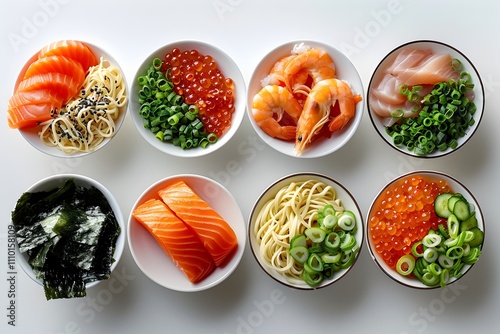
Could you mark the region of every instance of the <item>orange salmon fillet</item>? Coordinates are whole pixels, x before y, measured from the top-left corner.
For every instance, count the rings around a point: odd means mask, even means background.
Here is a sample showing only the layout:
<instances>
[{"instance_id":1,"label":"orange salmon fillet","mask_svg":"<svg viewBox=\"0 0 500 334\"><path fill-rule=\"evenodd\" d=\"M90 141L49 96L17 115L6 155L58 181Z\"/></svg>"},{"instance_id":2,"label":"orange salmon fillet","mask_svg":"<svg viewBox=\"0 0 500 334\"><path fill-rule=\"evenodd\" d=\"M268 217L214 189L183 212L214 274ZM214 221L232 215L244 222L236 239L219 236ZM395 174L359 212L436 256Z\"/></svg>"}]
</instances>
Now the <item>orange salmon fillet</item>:
<instances>
[{"instance_id":1,"label":"orange salmon fillet","mask_svg":"<svg viewBox=\"0 0 500 334\"><path fill-rule=\"evenodd\" d=\"M84 82L89 67L97 65L99 61L90 48L83 42L71 40L62 40L50 44L42 48L34 58L30 59L30 63L25 72L20 74L21 80L14 86L14 93L9 101L7 117L9 128L22 129L36 126L41 122L52 119L51 110L59 109L78 93ZM57 102L51 98L56 96Z\"/></svg>"},{"instance_id":2,"label":"orange salmon fillet","mask_svg":"<svg viewBox=\"0 0 500 334\"><path fill-rule=\"evenodd\" d=\"M14 128L26 128L33 127L47 120L47 114L50 118L51 111L57 107L49 103L42 103L40 104L28 104L22 105L12 108L8 107L8 114L7 119L9 127Z\"/></svg>"},{"instance_id":3,"label":"orange salmon fillet","mask_svg":"<svg viewBox=\"0 0 500 334\"><path fill-rule=\"evenodd\" d=\"M49 56L47 57L40 58L31 64L26 71L24 75L24 79L28 78L34 75L52 73L59 73L67 75L74 78L77 82L83 82L85 78L85 71L80 63L72 59L61 56Z\"/></svg>"},{"instance_id":4,"label":"orange salmon fillet","mask_svg":"<svg viewBox=\"0 0 500 334\"><path fill-rule=\"evenodd\" d=\"M187 277L191 282L196 283L201 281L209 275L215 268L215 264L212 258L205 248L200 240L194 232L182 222L179 218L175 216L163 202L157 199L150 199L138 206L133 212L133 217L143 225L151 234L176 265Z\"/></svg>"},{"instance_id":5,"label":"orange salmon fillet","mask_svg":"<svg viewBox=\"0 0 500 334\"><path fill-rule=\"evenodd\" d=\"M223 265L237 247L238 243L237 238L233 230L227 222L201 198L184 182L180 181L169 186L159 191L159 195L171 210L190 227L195 231L214 260L217 266Z\"/></svg>"},{"instance_id":6,"label":"orange salmon fillet","mask_svg":"<svg viewBox=\"0 0 500 334\"><path fill-rule=\"evenodd\" d=\"M47 45L40 50L39 54L39 58L51 56L61 56L72 59L80 63L85 72L89 69L89 67L97 65L99 61L90 48L84 43L79 41L71 40L60 40Z\"/></svg>"}]
</instances>

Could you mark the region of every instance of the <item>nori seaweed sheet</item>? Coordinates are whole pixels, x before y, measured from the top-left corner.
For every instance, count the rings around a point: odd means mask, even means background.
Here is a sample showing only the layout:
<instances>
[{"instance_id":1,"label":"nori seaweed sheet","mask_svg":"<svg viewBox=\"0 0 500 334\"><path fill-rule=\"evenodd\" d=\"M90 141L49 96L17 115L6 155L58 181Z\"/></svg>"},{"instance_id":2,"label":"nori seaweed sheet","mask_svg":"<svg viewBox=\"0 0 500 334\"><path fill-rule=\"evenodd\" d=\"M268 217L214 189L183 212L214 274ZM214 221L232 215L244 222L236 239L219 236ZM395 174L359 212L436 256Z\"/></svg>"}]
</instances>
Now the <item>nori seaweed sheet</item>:
<instances>
[{"instance_id":1,"label":"nori seaweed sheet","mask_svg":"<svg viewBox=\"0 0 500 334\"><path fill-rule=\"evenodd\" d=\"M118 223L109 203L101 192L95 187L86 188L75 184L73 179L68 179L62 187L49 191L25 193L20 197L12 214L12 221L15 228L19 249L29 254L29 263L39 278L43 280L44 289L47 300L53 299L81 297L86 295L85 283L109 278L111 265L114 261L113 256L117 239L121 231ZM53 226L47 225L47 221L51 221Z\"/></svg>"}]
</instances>

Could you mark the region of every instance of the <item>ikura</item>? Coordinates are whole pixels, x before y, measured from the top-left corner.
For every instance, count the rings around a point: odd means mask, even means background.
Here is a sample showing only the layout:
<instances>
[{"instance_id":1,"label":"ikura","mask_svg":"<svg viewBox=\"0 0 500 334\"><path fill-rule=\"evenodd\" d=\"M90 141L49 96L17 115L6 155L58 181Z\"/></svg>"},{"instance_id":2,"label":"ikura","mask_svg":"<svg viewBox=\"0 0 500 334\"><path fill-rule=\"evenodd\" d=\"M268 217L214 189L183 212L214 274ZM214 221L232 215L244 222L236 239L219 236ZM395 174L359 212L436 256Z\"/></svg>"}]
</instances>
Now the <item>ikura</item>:
<instances>
[{"instance_id":1,"label":"ikura","mask_svg":"<svg viewBox=\"0 0 500 334\"><path fill-rule=\"evenodd\" d=\"M209 133L215 133L219 138L231 124L232 115L235 109L234 102L234 81L230 78L226 78L219 69L214 59L209 55L202 55L197 50L183 51L175 47L171 52L166 55L164 61L165 65L164 69L167 75L174 85L175 92L182 96L187 104L197 105L200 112L200 119Z\"/></svg>"},{"instance_id":2,"label":"ikura","mask_svg":"<svg viewBox=\"0 0 500 334\"><path fill-rule=\"evenodd\" d=\"M385 189L374 204L369 217L369 235L376 251L388 266L394 269L399 258L404 255L411 253L411 248L413 243L420 240L428 233L429 229L437 229L440 224L446 225L446 220L437 216L434 209L434 201L438 194L451 191L450 187L445 180L432 178L416 175L411 175L395 182Z\"/></svg>"}]
</instances>

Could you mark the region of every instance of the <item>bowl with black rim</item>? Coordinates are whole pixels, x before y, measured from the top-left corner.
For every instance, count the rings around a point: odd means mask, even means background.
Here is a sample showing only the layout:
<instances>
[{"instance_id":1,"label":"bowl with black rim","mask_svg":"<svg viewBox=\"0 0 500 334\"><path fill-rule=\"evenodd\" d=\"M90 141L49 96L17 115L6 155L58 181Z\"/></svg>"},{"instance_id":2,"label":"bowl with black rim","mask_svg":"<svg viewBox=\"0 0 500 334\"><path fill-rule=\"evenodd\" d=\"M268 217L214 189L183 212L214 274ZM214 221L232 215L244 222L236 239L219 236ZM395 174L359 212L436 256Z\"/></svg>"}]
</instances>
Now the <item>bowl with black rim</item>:
<instances>
[{"instance_id":1,"label":"bowl with black rim","mask_svg":"<svg viewBox=\"0 0 500 334\"><path fill-rule=\"evenodd\" d=\"M458 150L468 142L478 130L484 111L484 87L478 71L469 58L456 48L443 42L428 40L418 40L403 44L390 51L380 62L372 75L368 86L367 97L368 114L375 131L390 147L408 156L423 158L435 158L445 156Z\"/></svg>"}]
</instances>

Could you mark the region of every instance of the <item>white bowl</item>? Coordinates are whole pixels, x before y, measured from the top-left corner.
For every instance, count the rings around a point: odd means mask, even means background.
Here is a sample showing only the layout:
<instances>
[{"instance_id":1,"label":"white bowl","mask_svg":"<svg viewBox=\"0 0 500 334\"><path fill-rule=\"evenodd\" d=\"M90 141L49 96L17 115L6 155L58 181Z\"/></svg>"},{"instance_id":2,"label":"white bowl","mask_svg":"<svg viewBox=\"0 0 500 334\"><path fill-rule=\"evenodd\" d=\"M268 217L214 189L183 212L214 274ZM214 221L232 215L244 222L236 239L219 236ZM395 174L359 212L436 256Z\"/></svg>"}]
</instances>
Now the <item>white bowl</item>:
<instances>
[{"instance_id":1,"label":"white bowl","mask_svg":"<svg viewBox=\"0 0 500 334\"><path fill-rule=\"evenodd\" d=\"M326 287L331 285L343 278L354 266L360 254L363 243L364 235L363 217L359 206L354 197L347 188L331 177L322 174L314 173L295 173L281 178L271 184L263 191L254 204L251 211L248 224L248 233L250 248L255 259L260 268L271 278L282 285L299 290L312 290ZM359 247L353 263L350 267L335 272L333 278L329 279L325 278L318 286L312 287L303 281L299 283L292 282L286 279L282 274L271 268L259 252L260 246L253 231L259 213L268 201L272 200L282 188L287 186L293 183L306 181L308 180L314 180L333 187L345 210L349 210L353 212L356 218L357 225L357 229L354 235L358 246ZM285 240L282 241L289 242Z\"/></svg>"},{"instance_id":2,"label":"white bowl","mask_svg":"<svg viewBox=\"0 0 500 334\"><path fill-rule=\"evenodd\" d=\"M242 257L246 243L245 226L241 210L234 198L226 188L211 179L202 176L187 174L182 174L165 178L156 182L146 189L137 200L131 211L128 224L128 242L133 258L144 274L159 285L172 290L184 292L192 292L205 290L213 287L221 283L232 274L237 267ZM147 200L153 198L158 198L158 191L169 185L182 180L225 219L235 232L238 242L238 247L228 262L222 266L216 267L214 272L199 283L191 283L183 273L178 269L153 237L132 215L134 209Z\"/></svg>"},{"instance_id":3,"label":"white bowl","mask_svg":"<svg viewBox=\"0 0 500 334\"><path fill-rule=\"evenodd\" d=\"M484 90L481 78L477 70L472 63L464 54L454 47L441 42L428 40L419 40L406 43L389 52L381 61L376 68L369 82L367 94L367 104L369 116L376 131L387 144L394 149L408 156L424 158L434 158L444 156L456 151L467 143L476 132L482 119L484 108ZM470 74L472 82L475 86L473 90L475 96L474 101L476 105L477 109L473 117L475 122L466 132L464 136L458 139L458 146L454 149L448 148L443 151L437 150L433 153L422 156L417 154L413 151L408 150L406 146L395 146L392 139L386 132L386 127L381 117L374 112L370 106L370 101L371 97L370 93L379 82L384 74L384 70L395 58L399 52L406 48L412 48L429 49L436 53L449 53L452 58L456 58L461 61L464 70Z\"/></svg>"},{"instance_id":4,"label":"white bowl","mask_svg":"<svg viewBox=\"0 0 500 334\"><path fill-rule=\"evenodd\" d=\"M478 228L485 232L484 220L482 211L478 202L471 192L467 189L465 185L453 177L443 172L422 170L407 173L400 176L387 183L374 198L367 215L366 229L367 237L366 239L370 255L379 268L389 277L393 280L407 287L419 289L429 289L438 288L441 286L427 286L415 277L407 276L402 276L389 266L375 250L371 232L370 220L375 210L379 197L390 187L397 182L413 176L422 176L438 180L445 180L450 187L453 193L460 193L473 206L476 213ZM466 265L461 269L462 277L471 269L473 265ZM459 280L455 277L451 277L448 285ZM483 248L484 243L479 247Z\"/></svg>"},{"instance_id":5,"label":"white bowl","mask_svg":"<svg viewBox=\"0 0 500 334\"><path fill-rule=\"evenodd\" d=\"M82 152L66 153L55 147L49 146L45 144L40 140L39 133L41 129L41 126L24 129L19 130L24 139L31 145L39 151L54 157L71 158L81 157L93 153L97 151L109 143L114 137L105 138L102 143L90 152ZM90 43L84 42L93 52L99 60L100 56L105 60L109 61L110 64L118 68L118 70L123 74L123 81L128 95L128 85L124 73L116 60L108 53L100 47ZM116 128L115 131L115 136L121 127L126 115L128 107L128 97L127 102L121 109L119 117L115 121ZM28 60L20 72L19 76L17 79L16 84L21 81L22 77L27 69L38 57L38 52Z\"/></svg>"},{"instance_id":6,"label":"white bowl","mask_svg":"<svg viewBox=\"0 0 500 334\"><path fill-rule=\"evenodd\" d=\"M274 138L265 133L255 121L252 112L252 104L254 96L259 92L262 87L261 81L267 76L275 63L281 58L290 54L295 45L302 43L308 46L325 50L332 58L335 64L336 73L335 77L349 83L354 93L362 96L363 100L356 105L356 114L343 129L332 133L331 138L318 138L311 143L298 157L303 158L314 158L324 156L337 151L349 141L357 129L363 116L364 100L364 90L361 78L356 68L346 55L334 47L320 42L304 40L305 41L294 41L281 45L267 53L255 68L250 80L247 91L247 113L253 127L261 139L272 148L286 155L296 157L297 155L294 147L295 141L286 141Z\"/></svg>"},{"instance_id":7,"label":"white bowl","mask_svg":"<svg viewBox=\"0 0 500 334\"><path fill-rule=\"evenodd\" d=\"M206 155L217 150L226 144L234 135L238 129L243 119L245 112L245 83L242 75L236 63L222 50L212 45L198 41L179 41L162 46L146 57L139 67L134 77L131 87L131 106L130 113L136 127L143 138L152 146L161 151L170 155L181 157L197 157ZM231 78L234 83L234 100L235 109L233 114L230 128L226 130L216 143L209 145L205 148L198 147L184 150L172 144L159 141L149 129L145 128L143 119L139 113L140 105L138 99L138 93L140 89L138 82L138 78L146 73L147 69L151 66L154 58L164 59L165 55L173 50L175 47L183 51L197 50L200 54L212 56L221 72L227 78Z\"/></svg>"},{"instance_id":8,"label":"white bowl","mask_svg":"<svg viewBox=\"0 0 500 334\"><path fill-rule=\"evenodd\" d=\"M111 272L115 269L118 264L123 252L125 244L125 225L121 210L118 203L112 194L107 188L97 181L91 178L82 175L72 174L60 174L47 177L37 182L25 191L28 192L33 192L48 191L63 186L67 180L74 179L75 185L87 188L92 186L100 190L109 203L119 225L121 230L116 242L115 249L113 256L114 261L111 266ZM43 286L43 282L37 278L28 262L29 258L26 253L20 253L16 242L16 256L19 264L23 270L32 280ZM95 281L86 284L86 288L90 288L98 284L101 281Z\"/></svg>"}]
</instances>

